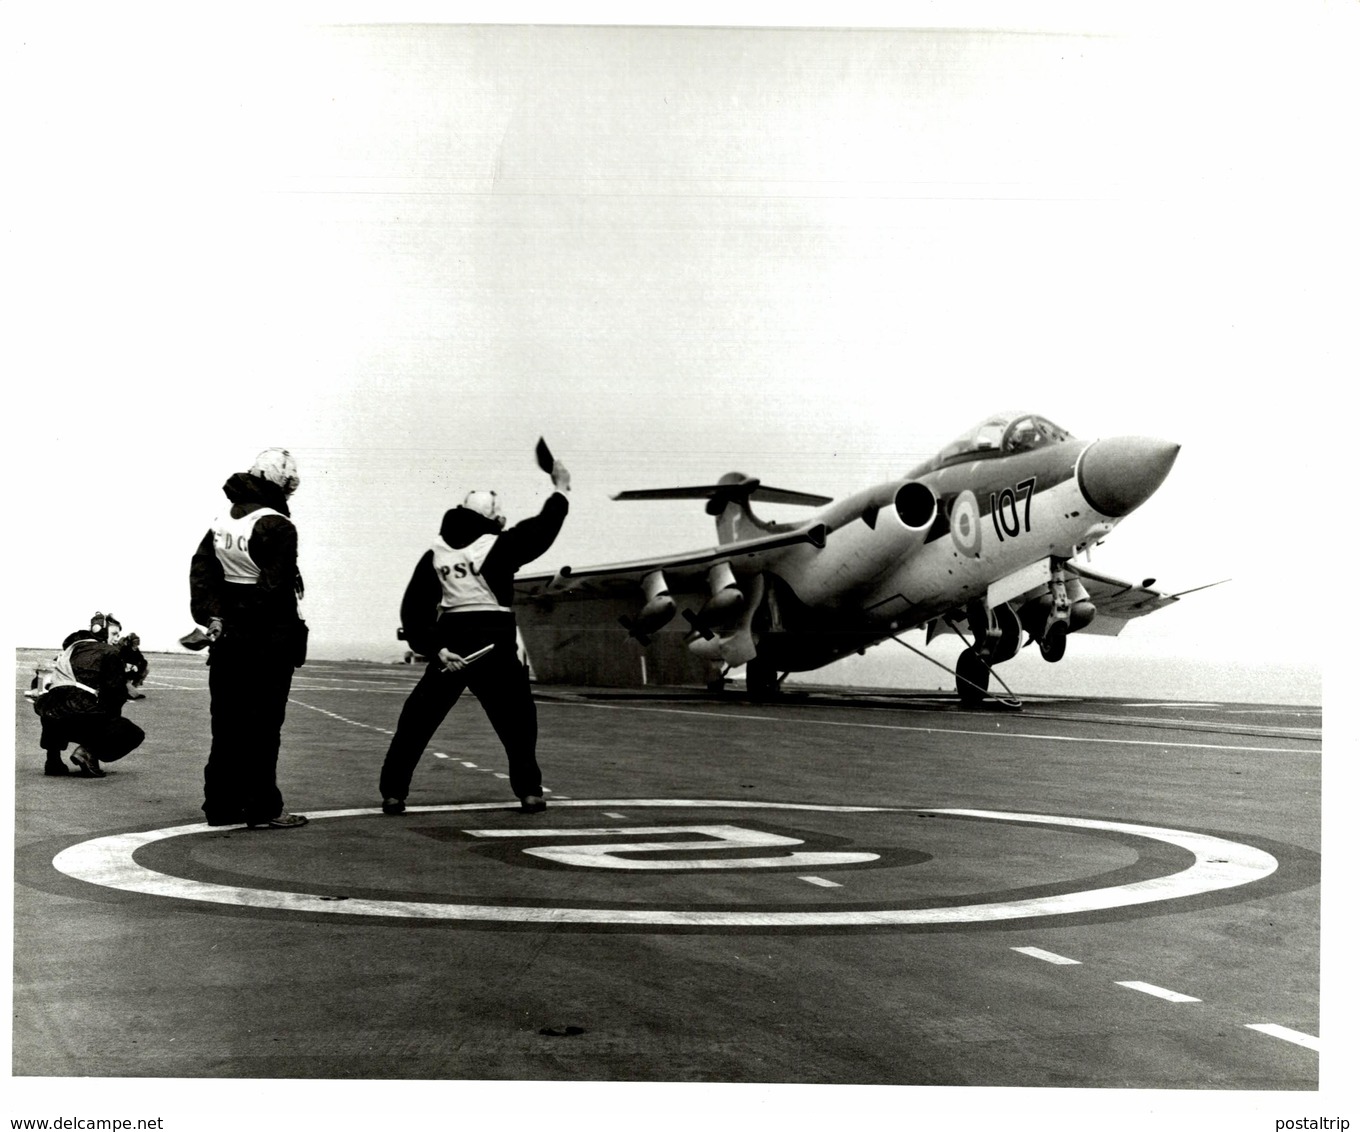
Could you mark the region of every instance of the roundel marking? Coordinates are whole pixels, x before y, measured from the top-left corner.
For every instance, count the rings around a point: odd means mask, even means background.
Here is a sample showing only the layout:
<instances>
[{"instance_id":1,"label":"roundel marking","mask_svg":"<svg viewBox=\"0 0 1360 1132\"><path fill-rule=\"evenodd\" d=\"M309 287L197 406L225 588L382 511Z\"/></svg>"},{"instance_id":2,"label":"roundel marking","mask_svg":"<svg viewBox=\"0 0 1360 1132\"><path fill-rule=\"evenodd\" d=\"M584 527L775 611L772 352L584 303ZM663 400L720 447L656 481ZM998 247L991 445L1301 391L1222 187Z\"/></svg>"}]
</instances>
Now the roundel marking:
<instances>
[{"instance_id":1,"label":"roundel marking","mask_svg":"<svg viewBox=\"0 0 1360 1132\"><path fill-rule=\"evenodd\" d=\"M133 859L138 848L169 838L219 831L201 823L94 838L58 852L52 865L64 874L89 883L147 895L274 910L428 920L589 925L773 928L946 925L1063 916L1177 899L1240 886L1269 876L1279 867L1275 857L1259 849L1206 834L1138 824L1050 815L959 809L846 806L743 801L635 800L577 800L556 803L557 807L682 808L921 814L1114 832L1172 845L1191 853L1194 863L1174 874L1118 885L1009 901L939 907L765 911L487 905L359 898L338 901L311 894L220 884L167 875L145 868ZM461 812L504 809L502 802L409 807L407 813ZM372 808L311 812L311 820L375 815Z\"/></svg>"},{"instance_id":2,"label":"roundel marking","mask_svg":"<svg viewBox=\"0 0 1360 1132\"><path fill-rule=\"evenodd\" d=\"M950 529L953 542L960 553L969 556L975 556L980 549L981 529L978 502L972 490L963 490L955 499L950 512Z\"/></svg>"}]
</instances>

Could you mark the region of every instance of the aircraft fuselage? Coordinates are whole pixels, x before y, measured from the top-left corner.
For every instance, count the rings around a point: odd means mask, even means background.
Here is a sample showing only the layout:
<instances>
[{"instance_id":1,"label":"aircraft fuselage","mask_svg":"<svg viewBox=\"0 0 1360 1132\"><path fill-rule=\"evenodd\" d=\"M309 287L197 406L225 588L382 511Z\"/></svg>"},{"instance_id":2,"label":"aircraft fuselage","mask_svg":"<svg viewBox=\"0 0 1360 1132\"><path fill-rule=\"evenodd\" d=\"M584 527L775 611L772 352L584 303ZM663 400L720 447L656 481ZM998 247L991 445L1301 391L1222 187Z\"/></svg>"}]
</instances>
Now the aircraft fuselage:
<instances>
[{"instance_id":1,"label":"aircraft fuselage","mask_svg":"<svg viewBox=\"0 0 1360 1132\"><path fill-rule=\"evenodd\" d=\"M1049 560L1067 559L1105 537L1125 515L1155 491L1175 458L1176 445L1133 437L1087 442L1069 439L1027 452L989 456L922 470L838 501L819 513L829 530L825 549L804 545L789 548L766 572L775 578L775 609L758 645L760 658L785 671L813 669L981 599L991 608L1046 583ZM907 509L893 506L906 485L927 488L935 500L928 518L917 497Z\"/></svg>"}]
</instances>

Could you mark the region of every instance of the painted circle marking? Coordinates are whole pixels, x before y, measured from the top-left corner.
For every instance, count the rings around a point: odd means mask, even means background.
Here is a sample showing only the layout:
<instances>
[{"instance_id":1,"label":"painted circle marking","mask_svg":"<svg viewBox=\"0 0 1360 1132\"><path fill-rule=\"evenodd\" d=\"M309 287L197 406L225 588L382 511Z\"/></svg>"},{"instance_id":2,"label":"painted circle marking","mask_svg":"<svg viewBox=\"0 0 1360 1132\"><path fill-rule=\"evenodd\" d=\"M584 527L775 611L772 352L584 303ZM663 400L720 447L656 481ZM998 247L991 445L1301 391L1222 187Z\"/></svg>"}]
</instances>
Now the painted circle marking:
<instances>
[{"instance_id":1,"label":"painted circle marking","mask_svg":"<svg viewBox=\"0 0 1360 1132\"><path fill-rule=\"evenodd\" d=\"M333 902L312 894L240 887L169 876L146 868L133 859L136 850L164 839L220 831L201 823L95 838L58 852L52 863L63 874L89 883L147 895L263 909L428 920L646 926L779 928L964 924L1079 914L1188 897L1239 886L1268 877L1279 867L1275 857L1259 849L1205 834L1137 824L1049 815L962 809L867 807L755 802L751 801L647 800L575 800L558 806L588 808L685 808L921 814L1114 832L1177 846L1194 856L1192 865L1174 874L1113 886L1018 900L945 907L794 911L705 911L626 908L524 907L356 898ZM452 813L505 809L503 802L410 807L406 813ZM363 808L309 813L312 820L375 815L379 811Z\"/></svg>"},{"instance_id":2,"label":"painted circle marking","mask_svg":"<svg viewBox=\"0 0 1360 1132\"><path fill-rule=\"evenodd\" d=\"M978 552L981 538L978 503L972 490L963 490L955 499L950 512L950 526L951 536L956 547L962 554L972 556Z\"/></svg>"}]
</instances>

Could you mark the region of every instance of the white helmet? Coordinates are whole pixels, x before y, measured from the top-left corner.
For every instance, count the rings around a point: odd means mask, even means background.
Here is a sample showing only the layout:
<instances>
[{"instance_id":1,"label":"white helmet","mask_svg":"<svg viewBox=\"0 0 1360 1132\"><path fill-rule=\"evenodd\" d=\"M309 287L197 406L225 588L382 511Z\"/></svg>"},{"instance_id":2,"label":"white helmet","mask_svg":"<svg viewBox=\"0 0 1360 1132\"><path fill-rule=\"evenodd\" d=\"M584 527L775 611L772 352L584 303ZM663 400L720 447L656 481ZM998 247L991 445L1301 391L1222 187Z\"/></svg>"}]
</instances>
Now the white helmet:
<instances>
[{"instance_id":1,"label":"white helmet","mask_svg":"<svg viewBox=\"0 0 1360 1132\"><path fill-rule=\"evenodd\" d=\"M270 448L260 453L250 470L250 474L264 479L280 487L285 496L291 496L300 483L296 461L288 450L280 448Z\"/></svg>"},{"instance_id":2,"label":"white helmet","mask_svg":"<svg viewBox=\"0 0 1360 1132\"><path fill-rule=\"evenodd\" d=\"M475 490L468 493L462 504L463 508L474 512L494 522L499 526L503 528L506 522L506 517L501 508L496 492L492 491Z\"/></svg>"}]
</instances>

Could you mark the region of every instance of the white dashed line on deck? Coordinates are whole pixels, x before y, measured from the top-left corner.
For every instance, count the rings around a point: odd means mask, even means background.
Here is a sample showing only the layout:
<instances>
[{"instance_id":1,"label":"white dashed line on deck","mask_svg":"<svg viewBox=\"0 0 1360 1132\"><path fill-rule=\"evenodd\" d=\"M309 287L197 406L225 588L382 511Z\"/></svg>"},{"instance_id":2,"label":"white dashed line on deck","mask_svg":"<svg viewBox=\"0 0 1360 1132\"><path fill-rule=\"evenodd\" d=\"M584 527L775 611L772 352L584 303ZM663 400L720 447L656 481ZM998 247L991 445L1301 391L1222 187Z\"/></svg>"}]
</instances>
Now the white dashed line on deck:
<instances>
[{"instance_id":1,"label":"white dashed line on deck","mask_svg":"<svg viewBox=\"0 0 1360 1132\"><path fill-rule=\"evenodd\" d=\"M1135 981L1116 981L1118 985L1160 998L1166 1001L1174 1003L1181 1003L1200 1002L1200 999L1144 982L1133 980Z\"/></svg>"},{"instance_id":2,"label":"white dashed line on deck","mask_svg":"<svg viewBox=\"0 0 1360 1132\"><path fill-rule=\"evenodd\" d=\"M1274 1023L1243 1024L1245 1028L1319 1052L1321 1044L1318 1037ZM1116 985L1139 991L1173 1003L1199 1003L1201 999L1141 981L1118 981ZM1081 965L1082 961L1069 958L1035 947L1011 947L1011 950L1054 964L1065 965Z\"/></svg>"},{"instance_id":3,"label":"white dashed line on deck","mask_svg":"<svg viewBox=\"0 0 1360 1132\"><path fill-rule=\"evenodd\" d=\"M810 884L821 887L844 887L837 882L814 876L802 876L797 879Z\"/></svg>"},{"instance_id":4,"label":"white dashed line on deck","mask_svg":"<svg viewBox=\"0 0 1360 1132\"><path fill-rule=\"evenodd\" d=\"M1258 1024L1246 1024L1246 1028L1296 1044L1312 1050L1320 1052L1320 1038L1273 1023L1262 1023Z\"/></svg>"},{"instance_id":5,"label":"white dashed line on deck","mask_svg":"<svg viewBox=\"0 0 1360 1132\"><path fill-rule=\"evenodd\" d=\"M1012 947L1011 950L1057 965L1081 965L1081 961L1070 958L1035 947Z\"/></svg>"},{"instance_id":6,"label":"white dashed line on deck","mask_svg":"<svg viewBox=\"0 0 1360 1132\"><path fill-rule=\"evenodd\" d=\"M341 722L387 735L391 735L394 733L389 729L355 720L294 698L290 697L288 703L302 707Z\"/></svg>"}]
</instances>

